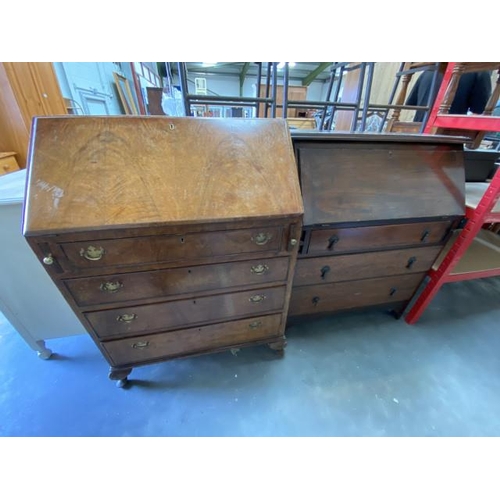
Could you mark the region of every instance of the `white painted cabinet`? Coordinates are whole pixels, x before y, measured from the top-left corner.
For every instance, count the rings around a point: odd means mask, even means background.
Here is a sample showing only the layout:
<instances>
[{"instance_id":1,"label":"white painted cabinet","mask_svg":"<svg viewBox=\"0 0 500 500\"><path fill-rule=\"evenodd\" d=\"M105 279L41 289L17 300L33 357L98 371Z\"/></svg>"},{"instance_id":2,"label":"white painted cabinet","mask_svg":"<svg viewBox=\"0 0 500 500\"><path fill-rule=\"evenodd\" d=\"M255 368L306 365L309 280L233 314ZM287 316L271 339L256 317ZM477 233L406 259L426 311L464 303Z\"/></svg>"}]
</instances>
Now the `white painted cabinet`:
<instances>
[{"instance_id":1,"label":"white painted cabinet","mask_svg":"<svg viewBox=\"0 0 500 500\"><path fill-rule=\"evenodd\" d=\"M26 242L22 234L22 212L26 174L26 169L0 176L0 310L7 319L31 348L38 352L40 357L47 359L51 354L44 341L48 339L86 333L85 330L49 277Z\"/></svg>"}]
</instances>

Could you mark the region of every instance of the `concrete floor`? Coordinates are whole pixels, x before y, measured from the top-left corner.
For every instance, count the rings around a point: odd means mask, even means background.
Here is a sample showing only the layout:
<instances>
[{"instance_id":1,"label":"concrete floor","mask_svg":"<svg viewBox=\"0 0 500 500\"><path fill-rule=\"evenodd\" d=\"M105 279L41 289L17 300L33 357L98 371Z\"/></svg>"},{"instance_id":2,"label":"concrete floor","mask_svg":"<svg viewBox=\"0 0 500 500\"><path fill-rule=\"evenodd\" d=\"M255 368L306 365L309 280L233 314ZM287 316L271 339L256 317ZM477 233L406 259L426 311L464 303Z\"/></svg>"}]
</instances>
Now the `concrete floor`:
<instances>
[{"instance_id":1,"label":"concrete floor","mask_svg":"<svg viewBox=\"0 0 500 500\"><path fill-rule=\"evenodd\" d=\"M300 322L287 329L288 345L284 359L277 358L267 347L246 348L234 356L230 352L170 362L135 369L130 378L136 382L127 390L117 388L107 377L108 366L87 335L49 341L47 346L57 353L48 361L40 360L4 318L0 315L0 435L5 436L500 436L500 388L500 278L488 279L445 285L417 325L411 326L382 312L344 313L321 319Z\"/></svg>"}]
</instances>

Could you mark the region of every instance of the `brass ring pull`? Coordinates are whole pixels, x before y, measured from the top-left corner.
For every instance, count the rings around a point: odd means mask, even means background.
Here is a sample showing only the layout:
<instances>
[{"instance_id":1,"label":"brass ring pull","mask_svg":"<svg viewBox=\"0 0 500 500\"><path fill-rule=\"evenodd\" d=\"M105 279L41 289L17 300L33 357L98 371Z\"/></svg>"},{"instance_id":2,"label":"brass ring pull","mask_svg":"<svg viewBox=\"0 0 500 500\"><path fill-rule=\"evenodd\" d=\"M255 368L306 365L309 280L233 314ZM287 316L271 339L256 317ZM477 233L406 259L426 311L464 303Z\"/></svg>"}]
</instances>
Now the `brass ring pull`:
<instances>
[{"instance_id":1,"label":"brass ring pull","mask_svg":"<svg viewBox=\"0 0 500 500\"><path fill-rule=\"evenodd\" d=\"M265 273L269 270L269 267L267 265L259 264L258 265L252 266L251 267L251 272L254 274L261 275Z\"/></svg>"},{"instance_id":2,"label":"brass ring pull","mask_svg":"<svg viewBox=\"0 0 500 500\"><path fill-rule=\"evenodd\" d=\"M258 295L254 295L249 298L249 301L253 303L259 303L265 300L266 296L261 294L256 294Z\"/></svg>"},{"instance_id":3,"label":"brass ring pull","mask_svg":"<svg viewBox=\"0 0 500 500\"><path fill-rule=\"evenodd\" d=\"M133 344L132 343L132 348L137 349L144 349L149 347L149 341L141 341Z\"/></svg>"},{"instance_id":4,"label":"brass ring pull","mask_svg":"<svg viewBox=\"0 0 500 500\"><path fill-rule=\"evenodd\" d=\"M252 241L253 241L258 245L264 245L270 241L272 237L272 235L268 233L258 233L256 236L252 237Z\"/></svg>"},{"instance_id":5,"label":"brass ring pull","mask_svg":"<svg viewBox=\"0 0 500 500\"><path fill-rule=\"evenodd\" d=\"M52 254L49 253L48 255L43 258L43 263L46 265L52 265L54 263L54 259L52 255Z\"/></svg>"},{"instance_id":6,"label":"brass ring pull","mask_svg":"<svg viewBox=\"0 0 500 500\"><path fill-rule=\"evenodd\" d=\"M120 322L126 323L128 324L137 319L137 315L134 313L130 314L124 314L117 317L116 320Z\"/></svg>"},{"instance_id":7,"label":"brass ring pull","mask_svg":"<svg viewBox=\"0 0 500 500\"><path fill-rule=\"evenodd\" d=\"M80 251L80 256L81 256L90 261L96 261L100 260L103 256L105 252L104 248L100 247L95 247L91 245L84 249L82 248Z\"/></svg>"},{"instance_id":8,"label":"brass ring pull","mask_svg":"<svg viewBox=\"0 0 500 500\"><path fill-rule=\"evenodd\" d=\"M249 326L250 329L256 329L262 326L262 322L260 321L254 321L250 323Z\"/></svg>"},{"instance_id":9,"label":"brass ring pull","mask_svg":"<svg viewBox=\"0 0 500 500\"><path fill-rule=\"evenodd\" d=\"M117 281L113 282L114 281L107 281L109 282L105 282L101 283L100 288L101 291L109 293L115 293L119 291L123 286L122 282Z\"/></svg>"}]
</instances>

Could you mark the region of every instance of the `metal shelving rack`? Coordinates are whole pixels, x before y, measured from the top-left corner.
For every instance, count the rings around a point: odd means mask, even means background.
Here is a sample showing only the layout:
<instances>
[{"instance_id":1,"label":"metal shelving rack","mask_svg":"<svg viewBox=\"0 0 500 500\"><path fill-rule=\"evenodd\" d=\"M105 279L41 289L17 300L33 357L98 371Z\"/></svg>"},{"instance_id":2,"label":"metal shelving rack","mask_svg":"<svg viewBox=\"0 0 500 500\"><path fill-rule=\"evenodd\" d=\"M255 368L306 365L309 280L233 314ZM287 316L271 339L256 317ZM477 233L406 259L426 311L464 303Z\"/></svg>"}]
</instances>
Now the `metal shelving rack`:
<instances>
[{"instance_id":1,"label":"metal shelving rack","mask_svg":"<svg viewBox=\"0 0 500 500\"><path fill-rule=\"evenodd\" d=\"M483 229L485 224L500 223L500 169L499 167L490 182L480 183L466 183L466 214L461 229L456 230L428 275L428 280L418 297L405 316L405 321L410 324L415 324L444 283L454 282L496 276L500 276L500 234ZM431 133L443 128L458 130L470 130L482 132L489 131L500 132L500 117L480 115L451 115L447 114L454 96L461 73L489 69L497 69L499 76L496 86L486 106L485 113L489 114L500 96L500 63L496 63L449 63L424 133Z\"/></svg>"}]
</instances>

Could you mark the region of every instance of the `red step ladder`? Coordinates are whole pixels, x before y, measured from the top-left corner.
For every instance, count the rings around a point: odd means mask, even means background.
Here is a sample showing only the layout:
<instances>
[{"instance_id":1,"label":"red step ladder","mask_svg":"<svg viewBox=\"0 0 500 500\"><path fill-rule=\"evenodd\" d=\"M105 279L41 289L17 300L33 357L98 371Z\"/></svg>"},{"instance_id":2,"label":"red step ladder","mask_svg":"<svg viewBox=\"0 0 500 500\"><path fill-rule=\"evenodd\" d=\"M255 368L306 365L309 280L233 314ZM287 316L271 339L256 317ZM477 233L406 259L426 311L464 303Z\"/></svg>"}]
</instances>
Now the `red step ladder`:
<instances>
[{"instance_id":1,"label":"red step ladder","mask_svg":"<svg viewBox=\"0 0 500 500\"><path fill-rule=\"evenodd\" d=\"M462 229L456 230L433 267L428 274L428 280L418 297L405 316L405 321L410 324L416 323L443 284L453 282L495 276L500 276L500 235L482 228L486 224L500 222L500 168L498 168L490 183L466 183L466 218ZM500 132L500 117L489 116L499 98L500 92L500 63L449 63L424 133L435 133L438 128L450 129ZM467 72L498 69L499 79L485 110L486 115L452 115L446 114L454 97L461 73ZM481 134L474 141L476 145L483 134Z\"/></svg>"}]
</instances>

